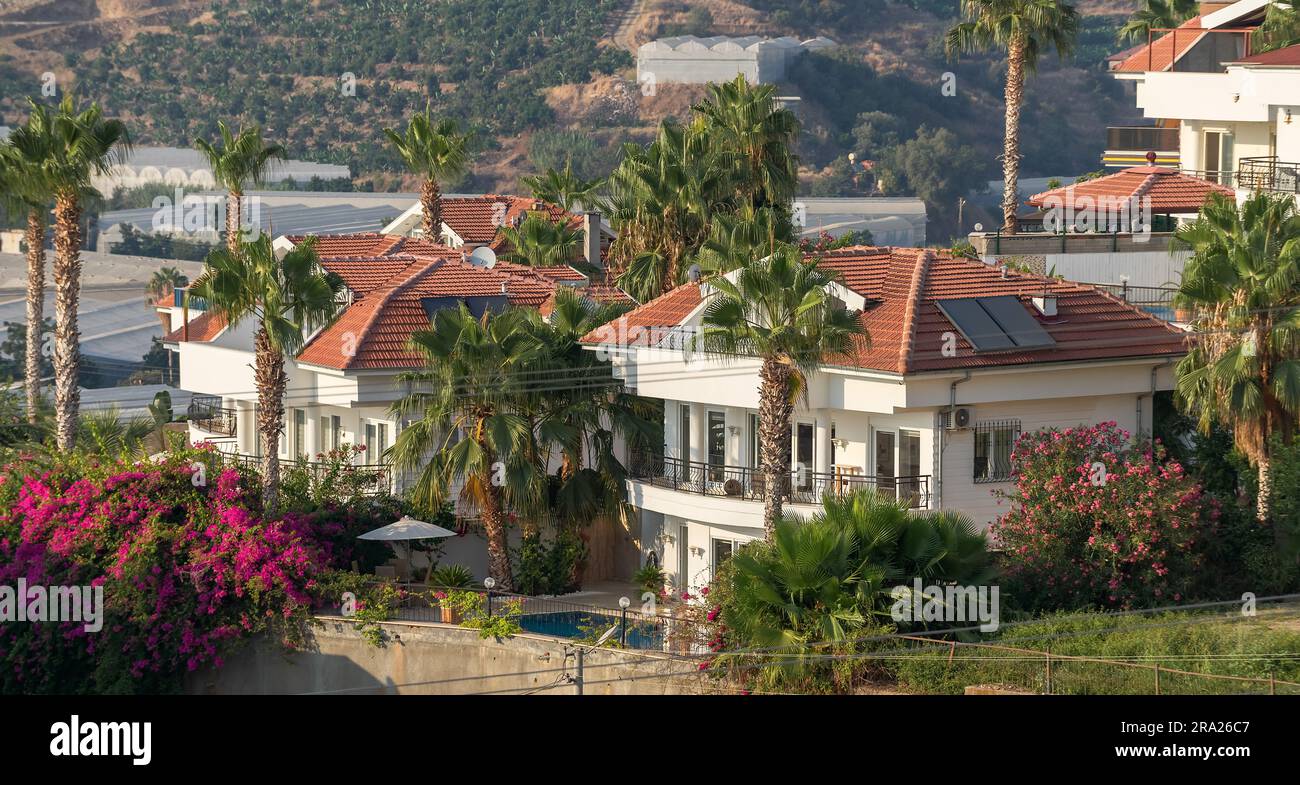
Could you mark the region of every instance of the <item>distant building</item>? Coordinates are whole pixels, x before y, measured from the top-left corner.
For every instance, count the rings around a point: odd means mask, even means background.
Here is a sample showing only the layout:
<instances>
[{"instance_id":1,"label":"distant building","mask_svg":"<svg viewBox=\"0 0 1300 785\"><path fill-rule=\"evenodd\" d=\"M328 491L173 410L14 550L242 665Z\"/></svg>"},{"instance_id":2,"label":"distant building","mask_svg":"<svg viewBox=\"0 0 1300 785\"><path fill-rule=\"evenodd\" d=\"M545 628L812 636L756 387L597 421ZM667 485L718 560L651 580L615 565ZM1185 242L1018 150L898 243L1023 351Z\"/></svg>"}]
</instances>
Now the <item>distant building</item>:
<instances>
[{"instance_id":1,"label":"distant building","mask_svg":"<svg viewBox=\"0 0 1300 785\"><path fill-rule=\"evenodd\" d=\"M836 46L835 42L825 36L802 41L789 37L770 39L757 36L735 37L716 36L704 38L689 35L661 39L643 44L638 50L638 82L644 85L667 83L698 84L729 81L742 73L751 84L765 84L785 80L788 65L804 53Z\"/></svg>"},{"instance_id":2,"label":"distant building","mask_svg":"<svg viewBox=\"0 0 1300 785\"><path fill-rule=\"evenodd\" d=\"M123 162L116 165L106 174L93 177L92 184L107 198L120 188L131 188L153 183L167 183L178 187L209 189L216 185L205 158L197 150L171 147L135 147ZM313 177L329 180L351 177L349 167L296 160L271 161L266 182L275 183L286 181L309 182Z\"/></svg>"}]
</instances>

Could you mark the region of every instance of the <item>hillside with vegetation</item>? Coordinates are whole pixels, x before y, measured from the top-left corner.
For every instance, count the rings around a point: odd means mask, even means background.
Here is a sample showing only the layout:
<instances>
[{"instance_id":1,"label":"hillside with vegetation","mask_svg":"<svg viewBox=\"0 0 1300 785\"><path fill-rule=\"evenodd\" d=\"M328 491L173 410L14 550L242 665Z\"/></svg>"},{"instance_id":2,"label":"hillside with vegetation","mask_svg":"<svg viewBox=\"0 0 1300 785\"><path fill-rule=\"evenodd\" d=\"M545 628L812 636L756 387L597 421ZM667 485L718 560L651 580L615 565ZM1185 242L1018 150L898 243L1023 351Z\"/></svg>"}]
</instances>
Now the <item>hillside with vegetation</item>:
<instances>
[{"instance_id":1,"label":"hillside with vegetation","mask_svg":"<svg viewBox=\"0 0 1300 785\"><path fill-rule=\"evenodd\" d=\"M361 187L382 190L413 187L380 133L428 105L474 132L474 166L455 189L518 190L520 177L570 160L581 176L603 176L619 161L624 142L649 142L662 117L684 117L703 91L698 86L664 85L647 97L635 83L633 47L654 37L677 34L827 35L843 45L838 50L806 57L780 92L801 96L800 174L804 193L848 196L872 185L850 175L847 153L876 162L885 193L919 193L939 215L955 210L955 197L998 176L1002 137L1002 60L993 54L949 60L941 36L958 18L956 0L820 0L700 0L505 0L491 5L469 0L425 4L390 0L215 0L51 0L18 4L0 15L0 113L11 123L21 114L23 96L40 90L42 74L54 73L59 88L96 101L129 124L138 144L188 145L215 132L217 119L258 123L294 157L350 165ZM1104 69L1125 13L1113 4L1085 4L1076 51L1063 61L1046 54L1028 83L1022 130L1023 176L1076 174L1097 168L1106 126L1135 120L1132 102ZM955 76L955 95L944 95L945 73Z\"/></svg>"}]
</instances>

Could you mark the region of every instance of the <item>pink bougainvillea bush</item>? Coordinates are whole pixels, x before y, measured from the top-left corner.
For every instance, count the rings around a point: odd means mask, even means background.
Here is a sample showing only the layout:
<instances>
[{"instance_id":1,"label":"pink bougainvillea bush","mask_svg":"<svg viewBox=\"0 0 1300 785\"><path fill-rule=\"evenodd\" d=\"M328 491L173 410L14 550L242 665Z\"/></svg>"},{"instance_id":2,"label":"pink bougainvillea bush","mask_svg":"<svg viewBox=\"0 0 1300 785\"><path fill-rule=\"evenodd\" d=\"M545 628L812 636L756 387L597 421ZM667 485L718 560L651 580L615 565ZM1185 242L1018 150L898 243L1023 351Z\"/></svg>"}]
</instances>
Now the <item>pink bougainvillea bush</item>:
<instances>
[{"instance_id":1,"label":"pink bougainvillea bush","mask_svg":"<svg viewBox=\"0 0 1300 785\"><path fill-rule=\"evenodd\" d=\"M1178 462L1169 459L1158 442L1130 446L1130 435L1111 421L1094 426L1027 433L1016 442L1012 456L1014 491L1000 494L1011 509L997 520L991 530L996 544L1004 550L1004 587L1016 603L1027 610L1154 607L1182 602L1194 588L1219 511Z\"/></svg>"},{"instance_id":2,"label":"pink bougainvillea bush","mask_svg":"<svg viewBox=\"0 0 1300 785\"><path fill-rule=\"evenodd\" d=\"M279 520L263 520L253 483L234 468L221 466L210 453L198 451L161 462L90 464L78 459L58 459L51 465L17 461L0 468L0 586L15 587L20 577L30 586L103 586L104 621L101 631L88 633L80 623L0 623L0 691L5 693L166 692L179 690L185 673L220 662L242 641L261 632L292 645L302 640L310 614L310 593L331 559L329 540L318 535L307 515L290 514Z\"/></svg>"}]
</instances>

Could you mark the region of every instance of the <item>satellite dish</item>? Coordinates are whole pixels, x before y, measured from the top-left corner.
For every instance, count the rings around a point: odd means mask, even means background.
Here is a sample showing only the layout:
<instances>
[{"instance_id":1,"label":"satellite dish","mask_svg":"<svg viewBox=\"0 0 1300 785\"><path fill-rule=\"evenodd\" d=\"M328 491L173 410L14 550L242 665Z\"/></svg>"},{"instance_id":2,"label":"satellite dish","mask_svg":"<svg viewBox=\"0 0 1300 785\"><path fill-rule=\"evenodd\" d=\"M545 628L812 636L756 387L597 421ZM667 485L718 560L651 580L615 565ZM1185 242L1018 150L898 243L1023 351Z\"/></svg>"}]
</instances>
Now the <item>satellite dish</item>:
<instances>
[{"instance_id":1,"label":"satellite dish","mask_svg":"<svg viewBox=\"0 0 1300 785\"><path fill-rule=\"evenodd\" d=\"M695 283L699 281L701 277L701 272L699 264L693 264L688 271L688 278L690 282Z\"/></svg>"},{"instance_id":2,"label":"satellite dish","mask_svg":"<svg viewBox=\"0 0 1300 785\"><path fill-rule=\"evenodd\" d=\"M491 248L484 246L480 246L472 251L470 255L470 260L473 265L491 269L496 265L497 257L495 253Z\"/></svg>"}]
</instances>

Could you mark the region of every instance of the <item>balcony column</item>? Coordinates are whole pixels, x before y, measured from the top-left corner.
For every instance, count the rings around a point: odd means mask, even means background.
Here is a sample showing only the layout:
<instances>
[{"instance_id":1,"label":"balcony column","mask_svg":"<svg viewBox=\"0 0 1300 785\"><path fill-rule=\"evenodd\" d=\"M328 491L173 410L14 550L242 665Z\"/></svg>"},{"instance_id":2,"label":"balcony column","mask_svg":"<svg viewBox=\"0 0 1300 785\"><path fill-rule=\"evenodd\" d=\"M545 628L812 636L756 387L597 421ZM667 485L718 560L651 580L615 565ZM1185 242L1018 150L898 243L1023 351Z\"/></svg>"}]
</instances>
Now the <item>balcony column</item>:
<instances>
[{"instance_id":1,"label":"balcony column","mask_svg":"<svg viewBox=\"0 0 1300 785\"><path fill-rule=\"evenodd\" d=\"M305 427L304 431L305 447L304 451L307 455L308 460L316 461L315 454L326 451L326 446L323 442L323 435L320 425L321 410L319 406L306 406L305 411Z\"/></svg>"},{"instance_id":2,"label":"balcony column","mask_svg":"<svg viewBox=\"0 0 1300 785\"><path fill-rule=\"evenodd\" d=\"M664 456L668 457L685 458L679 454L680 437L678 433L680 418L680 402L673 400L665 400L664 407Z\"/></svg>"},{"instance_id":3,"label":"balcony column","mask_svg":"<svg viewBox=\"0 0 1300 785\"><path fill-rule=\"evenodd\" d=\"M233 401L233 406L236 410L236 441L238 453L245 455L257 455L259 446L257 435L257 428L255 403L246 401Z\"/></svg>"},{"instance_id":4,"label":"balcony column","mask_svg":"<svg viewBox=\"0 0 1300 785\"><path fill-rule=\"evenodd\" d=\"M708 444L707 409L705 405L697 403L690 403L690 453L689 460L693 462L706 463L708 459Z\"/></svg>"},{"instance_id":5,"label":"balcony column","mask_svg":"<svg viewBox=\"0 0 1300 785\"><path fill-rule=\"evenodd\" d=\"M831 454L830 431L830 424L831 418L829 412L824 411L819 413L815 421L814 430L814 461L813 472L824 474L831 472L830 459Z\"/></svg>"}]
</instances>

